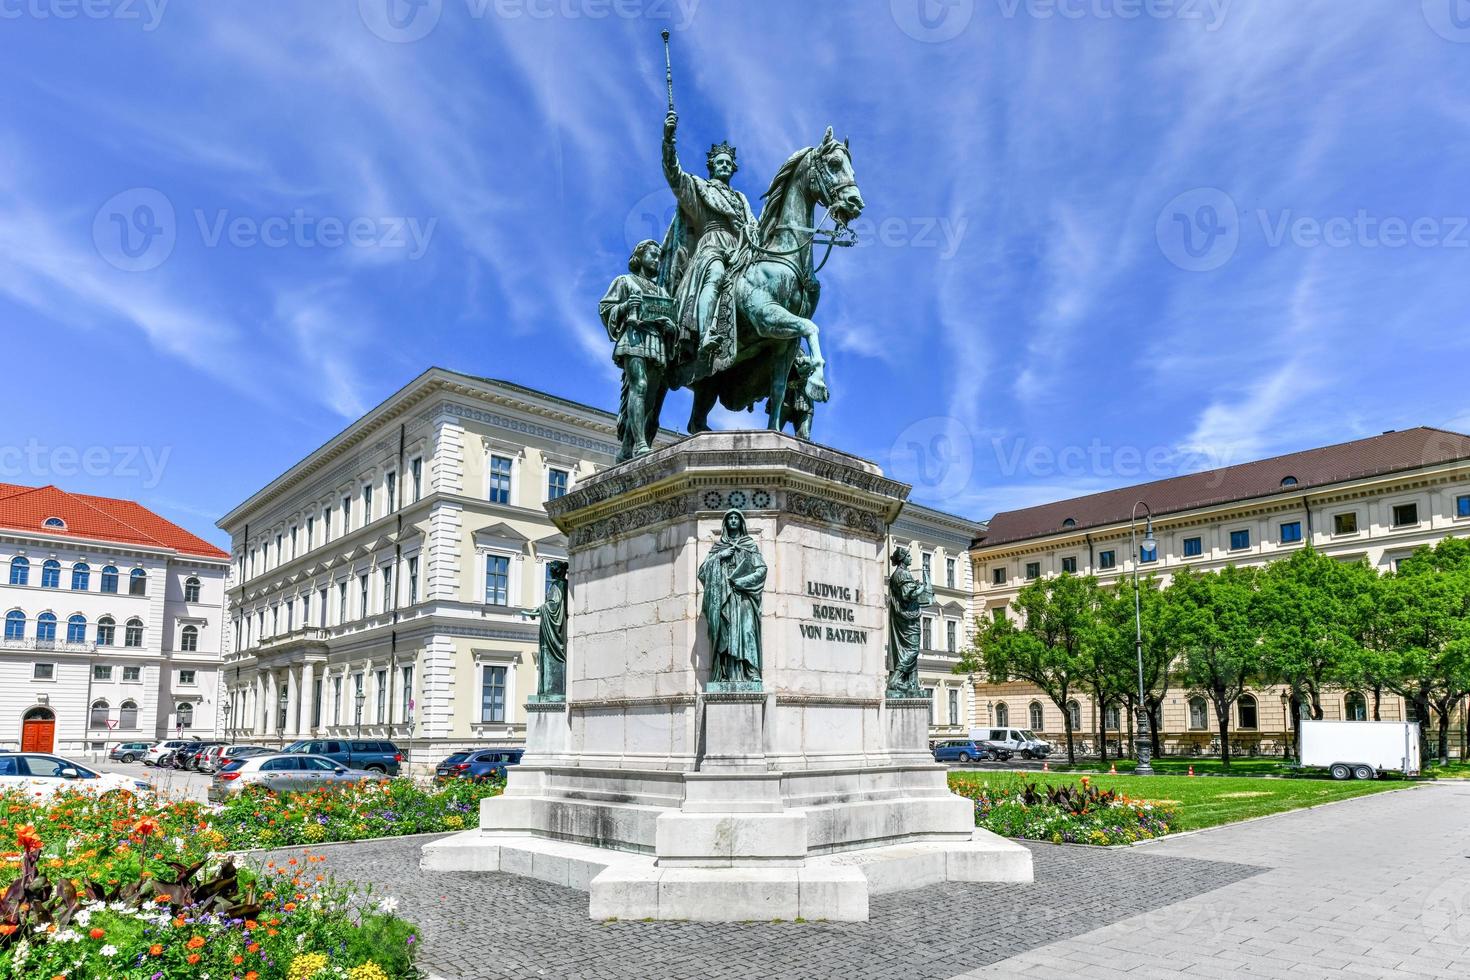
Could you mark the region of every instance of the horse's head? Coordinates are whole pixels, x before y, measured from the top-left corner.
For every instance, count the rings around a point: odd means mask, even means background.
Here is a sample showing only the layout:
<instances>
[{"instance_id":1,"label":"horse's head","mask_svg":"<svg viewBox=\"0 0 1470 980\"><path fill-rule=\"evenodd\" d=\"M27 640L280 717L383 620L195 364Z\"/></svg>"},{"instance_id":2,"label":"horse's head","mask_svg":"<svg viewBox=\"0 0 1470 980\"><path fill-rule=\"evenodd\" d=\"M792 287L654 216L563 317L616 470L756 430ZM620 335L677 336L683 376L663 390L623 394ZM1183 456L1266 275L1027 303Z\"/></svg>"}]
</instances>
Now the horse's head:
<instances>
[{"instance_id":1,"label":"horse's head","mask_svg":"<svg viewBox=\"0 0 1470 980\"><path fill-rule=\"evenodd\" d=\"M820 144L812 150L811 173L817 198L839 224L845 225L861 215L864 205L853 171L850 151L847 141L839 141L834 137L832 128L828 127Z\"/></svg>"}]
</instances>

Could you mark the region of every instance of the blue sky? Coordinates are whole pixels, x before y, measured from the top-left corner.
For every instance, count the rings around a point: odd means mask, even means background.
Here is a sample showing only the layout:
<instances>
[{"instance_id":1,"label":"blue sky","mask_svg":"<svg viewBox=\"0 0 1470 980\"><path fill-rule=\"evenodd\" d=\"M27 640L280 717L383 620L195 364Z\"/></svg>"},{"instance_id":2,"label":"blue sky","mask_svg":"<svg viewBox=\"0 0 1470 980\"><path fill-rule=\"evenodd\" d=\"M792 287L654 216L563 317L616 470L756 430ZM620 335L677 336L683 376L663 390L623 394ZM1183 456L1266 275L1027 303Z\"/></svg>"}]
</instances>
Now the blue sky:
<instances>
[{"instance_id":1,"label":"blue sky","mask_svg":"<svg viewBox=\"0 0 1470 980\"><path fill-rule=\"evenodd\" d=\"M9 375L0 479L136 498L218 542L217 517L430 364L506 378L611 408L617 381L594 305L634 242L662 224L670 204L657 163L665 87L659 30L671 28L684 167L702 170L704 147L726 138L740 147L736 185L755 201L780 163L831 125L849 139L864 199L863 245L832 256L819 308L833 397L815 424L818 440L872 458L915 486L914 499L970 516L1419 424L1470 429L1470 227L1470 2L1405 0L1390 4L1260 0L305 0L199 4L136 0L0 0L0 80L8 96L0 122L0 311ZM682 428L689 397L675 394L664 421Z\"/></svg>"}]
</instances>

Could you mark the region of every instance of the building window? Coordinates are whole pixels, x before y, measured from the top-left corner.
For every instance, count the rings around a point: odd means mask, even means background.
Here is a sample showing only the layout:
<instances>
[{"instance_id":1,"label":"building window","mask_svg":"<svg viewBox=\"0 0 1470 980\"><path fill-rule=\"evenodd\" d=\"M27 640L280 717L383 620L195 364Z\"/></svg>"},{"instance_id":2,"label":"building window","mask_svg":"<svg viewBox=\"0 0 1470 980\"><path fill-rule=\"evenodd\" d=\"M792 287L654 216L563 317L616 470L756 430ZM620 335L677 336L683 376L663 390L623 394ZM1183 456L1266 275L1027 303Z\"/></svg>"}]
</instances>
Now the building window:
<instances>
[{"instance_id":1,"label":"building window","mask_svg":"<svg viewBox=\"0 0 1470 980\"><path fill-rule=\"evenodd\" d=\"M1255 730L1258 726L1257 703L1256 698L1249 694L1242 694L1237 702L1238 727L1243 730Z\"/></svg>"},{"instance_id":2,"label":"building window","mask_svg":"<svg viewBox=\"0 0 1470 980\"><path fill-rule=\"evenodd\" d=\"M1025 578L1029 581L1034 580L1039 578L1041 573L1041 566L1039 562L1028 562L1025 566Z\"/></svg>"},{"instance_id":3,"label":"building window","mask_svg":"<svg viewBox=\"0 0 1470 980\"><path fill-rule=\"evenodd\" d=\"M4 639L9 640L20 640L24 638L26 619L24 613L18 610L13 610L6 613Z\"/></svg>"},{"instance_id":4,"label":"building window","mask_svg":"<svg viewBox=\"0 0 1470 980\"><path fill-rule=\"evenodd\" d=\"M410 605L418 603L418 558L415 556L408 559L408 576L409 590L408 601Z\"/></svg>"},{"instance_id":5,"label":"building window","mask_svg":"<svg viewBox=\"0 0 1470 980\"><path fill-rule=\"evenodd\" d=\"M60 580L60 563L53 559L44 562L42 568L41 587L46 588L59 588Z\"/></svg>"},{"instance_id":6,"label":"building window","mask_svg":"<svg viewBox=\"0 0 1470 980\"><path fill-rule=\"evenodd\" d=\"M104 729L108 727L109 713L109 702L100 699L92 703L89 718L89 729Z\"/></svg>"},{"instance_id":7,"label":"building window","mask_svg":"<svg viewBox=\"0 0 1470 980\"><path fill-rule=\"evenodd\" d=\"M184 652L195 652L198 648L198 628L193 625L187 625L182 628L180 636L180 650Z\"/></svg>"},{"instance_id":8,"label":"building window","mask_svg":"<svg viewBox=\"0 0 1470 980\"><path fill-rule=\"evenodd\" d=\"M946 557L946 586L950 588L957 588L956 569L956 560L951 557Z\"/></svg>"},{"instance_id":9,"label":"building window","mask_svg":"<svg viewBox=\"0 0 1470 980\"><path fill-rule=\"evenodd\" d=\"M1004 702L997 702L994 709L995 725L1003 727L1007 727L1009 723L1008 718L1008 705Z\"/></svg>"},{"instance_id":10,"label":"building window","mask_svg":"<svg viewBox=\"0 0 1470 980\"><path fill-rule=\"evenodd\" d=\"M412 501L416 502L421 498L422 492L422 477L423 461L421 457L412 460L410 464L411 469L412 491Z\"/></svg>"},{"instance_id":11,"label":"building window","mask_svg":"<svg viewBox=\"0 0 1470 980\"><path fill-rule=\"evenodd\" d=\"M327 627L328 587L323 587L318 591L319 613L318 611L319 626L323 628Z\"/></svg>"},{"instance_id":12,"label":"building window","mask_svg":"<svg viewBox=\"0 0 1470 980\"><path fill-rule=\"evenodd\" d=\"M1199 557L1203 553L1201 537L1196 536L1183 539L1182 545L1184 557Z\"/></svg>"},{"instance_id":13,"label":"building window","mask_svg":"<svg viewBox=\"0 0 1470 980\"><path fill-rule=\"evenodd\" d=\"M197 603L200 601L201 589L201 584L199 579L195 577L189 577L184 584L184 601L188 603Z\"/></svg>"},{"instance_id":14,"label":"building window","mask_svg":"<svg viewBox=\"0 0 1470 980\"><path fill-rule=\"evenodd\" d=\"M1283 544L1300 542L1302 539L1302 526L1300 521L1295 521L1280 524L1280 540Z\"/></svg>"},{"instance_id":15,"label":"building window","mask_svg":"<svg viewBox=\"0 0 1470 980\"><path fill-rule=\"evenodd\" d=\"M1365 699L1362 694L1353 691L1347 693L1344 698L1344 719L1351 721L1367 721L1367 707Z\"/></svg>"},{"instance_id":16,"label":"building window","mask_svg":"<svg viewBox=\"0 0 1470 980\"><path fill-rule=\"evenodd\" d=\"M123 730L136 730L138 726L138 707L136 701L126 700L120 705L120 710L118 727Z\"/></svg>"},{"instance_id":17,"label":"building window","mask_svg":"<svg viewBox=\"0 0 1470 980\"><path fill-rule=\"evenodd\" d=\"M1230 550L1241 550L1250 548L1250 531L1248 529L1230 531Z\"/></svg>"},{"instance_id":18,"label":"building window","mask_svg":"<svg viewBox=\"0 0 1470 980\"><path fill-rule=\"evenodd\" d=\"M129 595L134 596L143 596L147 594L147 574L142 568L135 568L130 572Z\"/></svg>"},{"instance_id":19,"label":"building window","mask_svg":"<svg viewBox=\"0 0 1470 980\"><path fill-rule=\"evenodd\" d=\"M47 643L54 642L56 638L57 618L53 613L47 612L39 615L37 619L37 641Z\"/></svg>"},{"instance_id":20,"label":"building window","mask_svg":"<svg viewBox=\"0 0 1470 980\"><path fill-rule=\"evenodd\" d=\"M387 689L387 681L388 673L386 669L379 669L375 673L376 713L376 724L382 724L386 723Z\"/></svg>"},{"instance_id":21,"label":"building window","mask_svg":"<svg viewBox=\"0 0 1470 980\"><path fill-rule=\"evenodd\" d=\"M341 723L342 683L341 675L333 677L333 709L332 716L334 725Z\"/></svg>"},{"instance_id":22,"label":"building window","mask_svg":"<svg viewBox=\"0 0 1470 980\"><path fill-rule=\"evenodd\" d=\"M1340 535L1353 534L1358 532L1357 516L1355 512L1346 512L1333 515L1334 533Z\"/></svg>"},{"instance_id":23,"label":"building window","mask_svg":"<svg viewBox=\"0 0 1470 980\"><path fill-rule=\"evenodd\" d=\"M506 667L502 666L485 665L483 669L482 688L481 722L505 722L506 686Z\"/></svg>"},{"instance_id":24,"label":"building window","mask_svg":"<svg viewBox=\"0 0 1470 980\"><path fill-rule=\"evenodd\" d=\"M51 663L37 663L33 665L33 680L53 680L55 675L55 665Z\"/></svg>"},{"instance_id":25,"label":"building window","mask_svg":"<svg viewBox=\"0 0 1470 980\"><path fill-rule=\"evenodd\" d=\"M1030 727L1034 731L1040 731L1044 728L1043 721L1043 712L1042 705L1036 701L1032 701L1029 705L1028 711Z\"/></svg>"},{"instance_id":26,"label":"building window","mask_svg":"<svg viewBox=\"0 0 1470 980\"><path fill-rule=\"evenodd\" d=\"M1075 732L1081 729L1081 723L1080 704L1075 700L1069 700L1067 703L1067 711L1071 721L1071 727Z\"/></svg>"},{"instance_id":27,"label":"building window","mask_svg":"<svg viewBox=\"0 0 1470 980\"><path fill-rule=\"evenodd\" d=\"M488 500L493 503L506 504L511 503L511 485L512 463L511 458L495 455L490 456Z\"/></svg>"},{"instance_id":28,"label":"building window","mask_svg":"<svg viewBox=\"0 0 1470 980\"><path fill-rule=\"evenodd\" d=\"M935 696L935 688L931 686L923 688L924 696L929 700L930 714L930 720L931 724L938 724L937 708Z\"/></svg>"},{"instance_id":29,"label":"building window","mask_svg":"<svg viewBox=\"0 0 1470 980\"><path fill-rule=\"evenodd\" d=\"M346 578L338 582L339 588L339 612L338 621L339 625L344 624L348 621L348 611L347 592L348 586Z\"/></svg>"},{"instance_id":30,"label":"building window","mask_svg":"<svg viewBox=\"0 0 1470 980\"><path fill-rule=\"evenodd\" d=\"M302 610L302 626L307 627L310 623L311 594L308 592L302 594L301 598Z\"/></svg>"},{"instance_id":31,"label":"building window","mask_svg":"<svg viewBox=\"0 0 1470 980\"><path fill-rule=\"evenodd\" d=\"M396 472L390 471L385 474L385 492L386 504L390 513L397 509L396 490Z\"/></svg>"},{"instance_id":32,"label":"building window","mask_svg":"<svg viewBox=\"0 0 1470 980\"><path fill-rule=\"evenodd\" d=\"M1417 503L1409 503L1392 506L1392 526L1399 527L1417 525L1419 521L1417 507Z\"/></svg>"},{"instance_id":33,"label":"building window","mask_svg":"<svg viewBox=\"0 0 1470 980\"><path fill-rule=\"evenodd\" d=\"M313 679L311 726L314 730L320 728L322 723L322 707L324 687L324 680L320 676Z\"/></svg>"},{"instance_id":34,"label":"building window","mask_svg":"<svg viewBox=\"0 0 1470 980\"><path fill-rule=\"evenodd\" d=\"M323 532L323 544L330 542L331 538L332 520L332 507L329 505L325 505L322 510Z\"/></svg>"},{"instance_id":35,"label":"building window","mask_svg":"<svg viewBox=\"0 0 1470 980\"><path fill-rule=\"evenodd\" d=\"M1077 559L1074 555L1061 558L1061 570L1063 573L1076 574L1077 570Z\"/></svg>"},{"instance_id":36,"label":"building window","mask_svg":"<svg viewBox=\"0 0 1470 980\"><path fill-rule=\"evenodd\" d=\"M485 604L508 606L510 558L506 556L494 555L487 555L486 562Z\"/></svg>"},{"instance_id":37,"label":"building window","mask_svg":"<svg viewBox=\"0 0 1470 980\"><path fill-rule=\"evenodd\" d=\"M71 587L72 591L87 591L89 588L90 576L90 567L84 562L79 562L74 565L72 570Z\"/></svg>"},{"instance_id":38,"label":"building window","mask_svg":"<svg viewBox=\"0 0 1470 980\"><path fill-rule=\"evenodd\" d=\"M85 643L87 621L84 616L77 614L69 617L67 627L67 644L80 644Z\"/></svg>"},{"instance_id":39,"label":"building window","mask_svg":"<svg viewBox=\"0 0 1470 980\"><path fill-rule=\"evenodd\" d=\"M9 584L23 586L28 584L29 568L29 560L23 557L16 557L11 560L10 567Z\"/></svg>"},{"instance_id":40,"label":"building window","mask_svg":"<svg viewBox=\"0 0 1470 980\"><path fill-rule=\"evenodd\" d=\"M1456 498L1456 517L1461 518L1470 518L1470 494L1465 495L1461 495Z\"/></svg>"},{"instance_id":41,"label":"building window","mask_svg":"<svg viewBox=\"0 0 1470 980\"><path fill-rule=\"evenodd\" d=\"M414 668L412 664L401 667L400 717L406 722L411 722L413 718L413 710L415 705L413 693Z\"/></svg>"},{"instance_id":42,"label":"building window","mask_svg":"<svg viewBox=\"0 0 1470 980\"><path fill-rule=\"evenodd\" d=\"M369 575L367 572L359 573L359 617L364 618L369 615Z\"/></svg>"},{"instance_id":43,"label":"building window","mask_svg":"<svg viewBox=\"0 0 1470 980\"><path fill-rule=\"evenodd\" d=\"M124 643L125 647L141 647L143 643L143 622L136 617L128 620L125 626L125 632Z\"/></svg>"},{"instance_id":44,"label":"building window","mask_svg":"<svg viewBox=\"0 0 1470 980\"><path fill-rule=\"evenodd\" d=\"M124 682L137 682L141 681L141 666L131 665L129 666L124 666L122 678Z\"/></svg>"},{"instance_id":45,"label":"building window","mask_svg":"<svg viewBox=\"0 0 1470 980\"><path fill-rule=\"evenodd\" d=\"M178 703L175 710L177 728L181 730L187 730L192 728L193 714L193 706L189 703Z\"/></svg>"},{"instance_id":46,"label":"building window","mask_svg":"<svg viewBox=\"0 0 1470 980\"><path fill-rule=\"evenodd\" d=\"M1098 567L1101 569L1111 569L1116 567L1116 552L1112 550L1105 550L1098 553Z\"/></svg>"},{"instance_id":47,"label":"building window","mask_svg":"<svg viewBox=\"0 0 1470 980\"><path fill-rule=\"evenodd\" d=\"M181 686L194 686L196 683L196 671L191 669L179 670L178 681Z\"/></svg>"},{"instance_id":48,"label":"building window","mask_svg":"<svg viewBox=\"0 0 1470 980\"><path fill-rule=\"evenodd\" d=\"M111 617L104 617L98 620L96 635L96 641L99 646L112 646L115 642L115 620Z\"/></svg>"},{"instance_id":49,"label":"building window","mask_svg":"<svg viewBox=\"0 0 1470 980\"><path fill-rule=\"evenodd\" d=\"M93 666L93 680L107 682L112 680L112 667L109 665L99 665Z\"/></svg>"},{"instance_id":50,"label":"building window","mask_svg":"<svg viewBox=\"0 0 1470 980\"><path fill-rule=\"evenodd\" d=\"M564 496L568 490L569 473L565 470L551 467L548 471L547 492L547 500L554 500Z\"/></svg>"},{"instance_id":51,"label":"building window","mask_svg":"<svg viewBox=\"0 0 1470 980\"><path fill-rule=\"evenodd\" d=\"M960 722L959 719L959 690L952 688L947 691L948 724L951 726L958 726Z\"/></svg>"},{"instance_id":52,"label":"building window","mask_svg":"<svg viewBox=\"0 0 1470 980\"><path fill-rule=\"evenodd\" d=\"M309 551L314 547L314 531L315 519L314 515L307 515L305 522L305 542L306 550Z\"/></svg>"},{"instance_id":53,"label":"building window","mask_svg":"<svg viewBox=\"0 0 1470 980\"><path fill-rule=\"evenodd\" d=\"M341 499L341 506L343 518L342 525L343 535L349 533L351 529L351 511L352 499L350 495L343 495Z\"/></svg>"},{"instance_id":54,"label":"building window","mask_svg":"<svg viewBox=\"0 0 1470 980\"><path fill-rule=\"evenodd\" d=\"M1190 730L1206 730L1208 726L1207 705L1204 697L1196 696L1189 699L1188 704L1188 724Z\"/></svg>"},{"instance_id":55,"label":"building window","mask_svg":"<svg viewBox=\"0 0 1470 980\"><path fill-rule=\"evenodd\" d=\"M100 585L101 592L115 595L118 591L118 581L119 575L118 570L115 566L109 565L103 568L101 572Z\"/></svg>"},{"instance_id":56,"label":"building window","mask_svg":"<svg viewBox=\"0 0 1470 980\"><path fill-rule=\"evenodd\" d=\"M921 649L928 650L933 649L933 620L928 617L923 617L921 621Z\"/></svg>"},{"instance_id":57,"label":"building window","mask_svg":"<svg viewBox=\"0 0 1470 980\"><path fill-rule=\"evenodd\" d=\"M1157 561L1157 545L1153 547L1140 546L1139 551L1139 557L1140 563L1152 563Z\"/></svg>"},{"instance_id":58,"label":"building window","mask_svg":"<svg viewBox=\"0 0 1470 980\"><path fill-rule=\"evenodd\" d=\"M1104 713L1104 726L1106 730L1120 730L1120 711L1117 703L1113 703L1106 706Z\"/></svg>"},{"instance_id":59,"label":"building window","mask_svg":"<svg viewBox=\"0 0 1470 980\"><path fill-rule=\"evenodd\" d=\"M921 555L921 560L922 576L924 581L932 581L932 570L933 556L932 552L923 552Z\"/></svg>"},{"instance_id":60,"label":"building window","mask_svg":"<svg viewBox=\"0 0 1470 980\"><path fill-rule=\"evenodd\" d=\"M393 597L392 566L384 564L381 568L381 577L383 593L383 611L389 611L394 605Z\"/></svg>"},{"instance_id":61,"label":"building window","mask_svg":"<svg viewBox=\"0 0 1470 980\"><path fill-rule=\"evenodd\" d=\"M1002 567L997 567L992 569L992 584L995 586L1002 586L1006 584L1007 578L1007 570Z\"/></svg>"},{"instance_id":62,"label":"building window","mask_svg":"<svg viewBox=\"0 0 1470 980\"><path fill-rule=\"evenodd\" d=\"M958 624L952 620L946 621L946 647L949 653L957 653L957 630Z\"/></svg>"}]
</instances>

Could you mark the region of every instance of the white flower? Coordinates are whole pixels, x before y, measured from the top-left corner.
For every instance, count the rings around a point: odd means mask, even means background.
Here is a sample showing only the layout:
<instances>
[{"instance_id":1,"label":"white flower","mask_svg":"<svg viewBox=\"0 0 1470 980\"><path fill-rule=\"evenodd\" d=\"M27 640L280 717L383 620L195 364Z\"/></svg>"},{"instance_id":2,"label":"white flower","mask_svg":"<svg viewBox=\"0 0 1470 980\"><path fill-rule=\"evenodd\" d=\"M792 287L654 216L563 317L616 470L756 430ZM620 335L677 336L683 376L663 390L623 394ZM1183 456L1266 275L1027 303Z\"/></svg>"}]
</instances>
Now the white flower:
<instances>
[{"instance_id":1,"label":"white flower","mask_svg":"<svg viewBox=\"0 0 1470 980\"><path fill-rule=\"evenodd\" d=\"M122 912L127 910L128 906L122 902L114 902L107 905L108 909L114 912Z\"/></svg>"},{"instance_id":2,"label":"white flower","mask_svg":"<svg viewBox=\"0 0 1470 980\"><path fill-rule=\"evenodd\" d=\"M114 945L110 944L105 944L100 951L101 955L105 957L112 957L116 955L118 951Z\"/></svg>"},{"instance_id":3,"label":"white flower","mask_svg":"<svg viewBox=\"0 0 1470 980\"><path fill-rule=\"evenodd\" d=\"M397 897L393 896L387 896L378 903L379 910L388 914L392 914L396 912L399 906L399 901Z\"/></svg>"},{"instance_id":4,"label":"white flower","mask_svg":"<svg viewBox=\"0 0 1470 980\"><path fill-rule=\"evenodd\" d=\"M89 925L92 914L90 910L84 909L75 915L74 920L80 926L84 927Z\"/></svg>"},{"instance_id":5,"label":"white flower","mask_svg":"<svg viewBox=\"0 0 1470 980\"><path fill-rule=\"evenodd\" d=\"M52 941L59 943L67 943L79 941L82 935L74 929L68 928L57 933L52 937Z\"/></svg>"}]
</instances>

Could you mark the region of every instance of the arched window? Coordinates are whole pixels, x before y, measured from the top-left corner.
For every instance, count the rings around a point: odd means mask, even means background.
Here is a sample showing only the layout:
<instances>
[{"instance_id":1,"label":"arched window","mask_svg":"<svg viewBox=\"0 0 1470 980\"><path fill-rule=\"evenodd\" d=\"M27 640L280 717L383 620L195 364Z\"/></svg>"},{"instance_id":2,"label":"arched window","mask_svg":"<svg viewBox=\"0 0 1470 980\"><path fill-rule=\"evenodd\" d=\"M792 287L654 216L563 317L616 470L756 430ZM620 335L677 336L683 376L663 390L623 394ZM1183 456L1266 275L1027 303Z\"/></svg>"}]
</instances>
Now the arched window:
<instances>
[{"instance_id":1,"label":"arched window","mask_svg":"<svg viewBox=\"0 0 1470 980\"><path fill-rule=\"evenodd\" d=\"M1242 694L1237 702L1238 728L1245 730L1254 730L1258 728L1257 700L1252 694Z\"/></svg>"},{"instance_id":2,"label":"arched window","mask_svg":"<svg viewBox=\"0 0 1470 980\"><path fill-rule=\"evenodd\" d=\"M1037 701L1032 701L1028 708L1030 727L1033 731L1041 731L1044 727L1042 705Z\"/></svg>"},{"instance_id":3,"label":"arched window","mask_svg":"<svg viewBox=\"0 0 1470 980\"><path fill-rule=\"evenodd\" d=\"M1071 728L1075 731L1081 729L1081 716L1079 703L1075 700L1071 700L1067 702L1067 710L1071 724Z\"/></svg>"},{"instance_id":4,"label":"arched window","mask_svg":"<svg viewBox=\"0 0 1470 980\"><path fill-rule=\"evenodd\" d=\"M192 603L200 602L201 586L200 580L196 577L189 577L184 584L184 601Z\"/></svg>"},{"instance_id":5,"label":"arched window","mask_svg":"<svg viewBox=\"0 0 1470 980\"><path fill-rule=\"evenodd\" d=\"M1190 730L1206 730L1208 726L1207 704L1204 698L1200 696L1195 696L1190 698L1188 703L1189 725Z\"/></svg>"},{"instance_id":6,"label":"arched window","mask_svg":"<svg viewBox=\"0 0 1470 980\"><path fill-rule=\"evenodd\" d=\"M190 652L197 651L198 647L198 627L191 625L187 625L181 630L180 647L181 651Z\"/></svg>"},{"instance_id":7,"label":"arched window","mask_svg":"<svg viewBox=\"0 0 1470 980\"><path fill-rule=\"evenodd\" d=\"M176 724L179 729L190 729L192 726L193 710L193 705L189 703L180 703L176 705Z\"/></svg>"},{"instance_id":8,"label":"arched window","mask_svg":"<svg viewBox=\"0 0 1470 980\"><path fill-rule=\"evenodd\" d=\"M996 725L1004 727L1009 725L1008 714L1008 705L1004 702L998 702L995 706L995 721Z\"/></svg>"},{"instance_id":9,"label":"arched window","mask_svg":"<svg viewBox=\"0 0 1470 980\"><path fill-rule=\"evenodd\" d=\"M72 570L71 589L75 591L87 591L89 588L90 574L90 567L84 562L79 562L74 565Z\"/></svg>"},{"instance_id":10,"label":"arched window","mask_svg":"<svg viewBox=\"0 0 1470 980\"><path fill-rule=\"evenodd\" d=\"M43 563L41 583L42 588L59 588L60 580L60 561L49 559Z\"/></svg>"},{"instance_id":11,"label":"arched window","mask_svg":"<svg viewBox=\"0 0 1470 980\"><path fill-rule=\"evenodd\" d=\"M37 617L37 642L54 642L56 638L57 618L53 613L46 612Z\"/></svg>"},{"instance_id":12,"label":"arched window","mask_svg":"<svg viewBox=\"0 0 1470 980\"><path fill-rule=\"evenodd\" d=\"M11 610L5 615L4 640L19 640L24 639L26 618L24 613L18 610Z\"/></svg>"},{"instance_id":13,"label":"arched window","mask_svg":"<svg viewBox=\"0 0 1470 980\"><path fill-rule=\"evenodd\" d=\"M1363 695L1355 691L1349 691L1344 698L1344 716L1346 720L1355 721L1367 721L1367 705Z\"/></svg>"},{"instance_id":14,"label":"arched window","mask_svg":"<svg viewBox=\"0 0 1470 980\"><path fill-rule=\"evenodd\" d=\"M76 614L69 617L67 627L67 643L85 644L87 621L84 615Z\"/></svg>"},{"instance_id":15,"label":"arched window","mask_svg":"<svg viewBox=\"0 0 1470 980\"><path fill-rule=\"evenodd\" d=\"M97 627L96 641L99 646L112 646L115 642L115 620L109 616L104 616L98 620Z\"/></svg>"},{"instance_id":16,"label":"arched window","mask_svg":"<svg viewBox=\"0 0 1470 980\"><path fill-rule=\"evenodd\" d=\"M126 730L135 730L138 726L138 706L134 700L126 700L120 705L119 728Z\"/></svg>"},{"instance_id":17,"label":"arched window","mask_svg":"<svg viewBox=\"0 0 1470 980\"><path fill-rule=\"evenodd\" d=\"M27 585L29 574L29 561L24 557L16 557L11 560L9 581L10 585Z\"/></svg>"},{"instance_id":18,"label":"arched window","mask_svg":"<svg viewBox=\"0 0 1470 980\"><path fill-rule=\"evenodd\" d=\"M1120 712L1119 707L1115 702L1106 706L1104 714L1104 722L1106 730L1120 730Z\"/></svg>"},{"instance_id":19,"label":"arched window","mask_svg":"<svg viewBox=\"0 0 1470 980\"><path fill-rule=\"evenodd\" d=\"M109 565L102 568L100 586L101 592L115 594L118 590L118 570L115 566Z\"/></svg>"},{"instance_id":20,"label":"arched window","mask_svg":"<svg viewBox=\"0 0 1470 980\"><path fill-rule=\"evenodd\" d=\"M135 617L126 621L125 630L124 647L141 647L143 643L143 624L141 620Z\"/></svg>"},{"instance_id":21,"label":"arched window","mask_svg":"<svg viewBox=\"0 0 1470 980\"><path fill-rule=\"evenodd\" d=\"M109 718L109 703L102 698L92 703L89 720L89 729L106 729Z\"/></svg>"},{"instance_id":22,"label":"arched window","mask_svg":"<svg viewBox=\"0 0 1470 980\"><path fill-rule=\"evenodd\" d=\"M147 589L147 574L142 568L135 568L130 573L129 595L140 596L146 595Z\"/></svg>"},{"instance_id":23,"label":"arched window","mask_svg":"<svg viewBox=\"0 0 1470 980\"><path fill-rule=\"evenodd\" d=\"M43 522L43 528L52 529L65 529L66 525L63 519L56 517L48 517Z\"/></svg>"}]
</instances>

